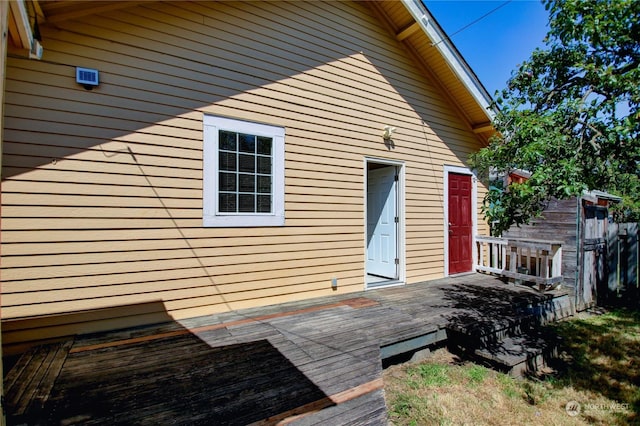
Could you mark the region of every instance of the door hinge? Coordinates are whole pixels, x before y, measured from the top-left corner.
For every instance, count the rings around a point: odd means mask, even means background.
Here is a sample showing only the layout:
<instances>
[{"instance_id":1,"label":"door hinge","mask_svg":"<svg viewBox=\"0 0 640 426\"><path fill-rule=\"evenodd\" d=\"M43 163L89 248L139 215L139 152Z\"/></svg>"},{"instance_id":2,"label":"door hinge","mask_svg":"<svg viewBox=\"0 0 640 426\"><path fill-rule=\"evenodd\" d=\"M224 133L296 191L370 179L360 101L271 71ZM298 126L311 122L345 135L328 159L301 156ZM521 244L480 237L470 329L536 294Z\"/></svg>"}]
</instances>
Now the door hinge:
<instances>
[{"instance_id":1,"label":"door hinge","mask_svg":"<svg viewBox=\"0 0 640 426\"><path fill-rule=\"evenodd\" d=\"M399 176L400 175L396 174L394 175L394 179L396 182L399 181Z\"/></svg>"},{"instance_id":2,"label":"door hinge","mask_svg":"<svg viewBox=\"0 0 640 426\"><path fill-rule=\"evenodd\" d=\"M395 264L398 265L399 265L399 258L395 258Z\"/></svg>"},{"instance_id":3,"label":"door hinge","mask_svg":"<svg viewBox=\"0 0 640 426\"><path fill-rule=\"evenodd\" d=\"M395 223L399 223L399 217L396 216L394 219Z\"/></svg>"}]
</instances>

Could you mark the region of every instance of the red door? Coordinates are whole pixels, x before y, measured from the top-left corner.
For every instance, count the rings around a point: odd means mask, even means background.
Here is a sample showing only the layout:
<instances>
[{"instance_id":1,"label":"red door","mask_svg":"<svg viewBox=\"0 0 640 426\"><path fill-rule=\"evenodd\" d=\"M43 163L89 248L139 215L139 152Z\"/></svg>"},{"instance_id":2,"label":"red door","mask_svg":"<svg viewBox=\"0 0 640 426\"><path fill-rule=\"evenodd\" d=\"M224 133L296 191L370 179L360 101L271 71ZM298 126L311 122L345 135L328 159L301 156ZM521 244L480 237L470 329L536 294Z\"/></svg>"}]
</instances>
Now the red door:
<instances>
[{"instance_id":1,"label":"red door","mask_svg":"<svg viewBox=\"0 0 640 426\"><path fill-rule=\"evenodd\" d=\"M468 272L472 270L472 231L473 231L471 210L472 206L472 186L471 175L448 173L448 227L449 239L448 244L449 274L454 274L464 272Z\"/></svg>"}]
</instances>

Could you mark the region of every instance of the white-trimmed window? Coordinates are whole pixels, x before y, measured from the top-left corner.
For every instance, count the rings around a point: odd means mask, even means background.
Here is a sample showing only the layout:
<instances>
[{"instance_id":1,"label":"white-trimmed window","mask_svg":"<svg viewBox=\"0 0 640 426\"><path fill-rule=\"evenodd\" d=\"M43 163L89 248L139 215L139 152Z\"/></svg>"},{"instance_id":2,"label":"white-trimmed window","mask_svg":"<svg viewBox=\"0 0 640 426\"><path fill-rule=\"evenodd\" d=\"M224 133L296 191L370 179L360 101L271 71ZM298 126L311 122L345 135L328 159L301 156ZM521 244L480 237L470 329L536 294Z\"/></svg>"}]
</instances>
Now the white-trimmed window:
<instances>
[{"instance_id":1,"label":"white-trimmed window","mask_svg":"<svg viewBox=\"0 0 640 426\"><path fill-rule=\"evenodd\" d=\"M285 221L284 210L284 144L285 128L222 117L204 115L203 176L203 226L211 227L283 226Z\"/></svg>"}]
</instances>

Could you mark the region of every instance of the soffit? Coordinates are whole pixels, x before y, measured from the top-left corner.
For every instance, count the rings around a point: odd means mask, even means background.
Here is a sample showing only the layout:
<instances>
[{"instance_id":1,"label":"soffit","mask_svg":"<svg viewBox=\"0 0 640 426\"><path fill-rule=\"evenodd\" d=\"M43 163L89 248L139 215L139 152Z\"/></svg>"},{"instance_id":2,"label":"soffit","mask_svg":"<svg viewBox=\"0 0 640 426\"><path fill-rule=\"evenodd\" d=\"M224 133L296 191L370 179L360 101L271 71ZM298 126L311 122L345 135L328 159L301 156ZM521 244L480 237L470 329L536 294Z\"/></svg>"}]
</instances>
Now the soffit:
<instances>
[{"instance_id":1,"label":"soffit","mask_svg":"<svg viewBox=\"0 0 640 426\"><path fill-rule=\"evenodd\" d=\"M34 21L34 3L30 1L17 0L7 2L9 6L7 20L8 34L8 48L14 49L30 51L34 38L32 25Z\"/></svg>"},{"instance_id":2,"label":"soffit","mask_svg":"<svg viewBox=\"0 0 640 426\"><path fill-rule=\"evenodd\" d=\"M44 16L44 20L50 24L67 20L80 18L94 14L131 7L145 2L143 1L104 1L94 0L90 1L82 0L40 0L39 4Z\"/></svg>"},{"instance_id":3,"label":"soffit","mask_svg":"<svg viewBox=\"0 0 640 426\"><path fill-rule=\"evenodd\" d=\"M470 129L485 142L495 133L491 121L495 112L490 109L491 97L452 43L448 40L444 32L422 3L417 0L383 0L368 3L394 34L397 40L402 43L439 87L444 95L458 111Z\"/></svg>"},{"instance_id":4,"label":"soffit","mask_svg":"<svg viewBox=\"0 0 640 426\"><path fill-rule=\"evenodd\" d=\"M82 18L93 14L132 7L145 1L101 1L95 0L91 1L83 0L13 0L8 2L9 6L8 21L8 43L10 48L22 50L31 50L37 26L46 22L51 25L65 20Z\"/></svg>"}]
</instances>

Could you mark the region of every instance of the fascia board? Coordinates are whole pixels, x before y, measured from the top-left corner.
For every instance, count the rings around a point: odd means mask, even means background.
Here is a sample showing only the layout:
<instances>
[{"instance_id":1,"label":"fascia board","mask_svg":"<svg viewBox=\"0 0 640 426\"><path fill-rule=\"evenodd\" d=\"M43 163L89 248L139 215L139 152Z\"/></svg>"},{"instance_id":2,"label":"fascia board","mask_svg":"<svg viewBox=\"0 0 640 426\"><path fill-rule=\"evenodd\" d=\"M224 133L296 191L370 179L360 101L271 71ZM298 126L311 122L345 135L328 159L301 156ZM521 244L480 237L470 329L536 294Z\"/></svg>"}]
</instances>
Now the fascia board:
<instances>
[{"instance_id":1,"label":"fascia board","mask_svg":"<svg viewBox=\"0 0 640 426\"><path fill-rule=\"evenodd\" d=\"M462 57L421 1L422 0L401 0L414 19L419 25L432 42L433 46L439 50L442 56L459 79L486 113L491 121L496 115L491 106L492 101L491 97L466 62Z\"/></svg>"},{"instance_id":2,"label":"fascia board","mask_svg":"<svg viewBox=\"0 0 640 426\"><path fill-rule=\"evenodd\" d=\"M18 32L18 37L22 46L20 48L30 50L33 42L33 36L28 14L24 0L18 0L9 2L11 12L15 21Z\"/></svg>"}]
</instances>

